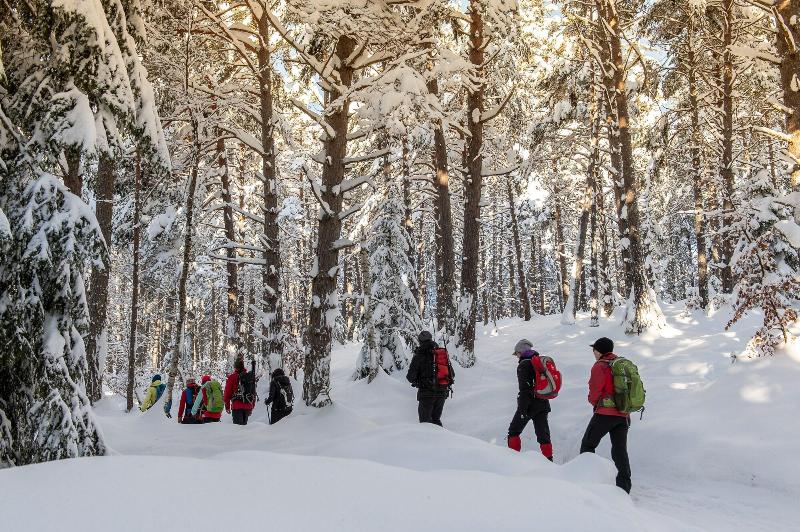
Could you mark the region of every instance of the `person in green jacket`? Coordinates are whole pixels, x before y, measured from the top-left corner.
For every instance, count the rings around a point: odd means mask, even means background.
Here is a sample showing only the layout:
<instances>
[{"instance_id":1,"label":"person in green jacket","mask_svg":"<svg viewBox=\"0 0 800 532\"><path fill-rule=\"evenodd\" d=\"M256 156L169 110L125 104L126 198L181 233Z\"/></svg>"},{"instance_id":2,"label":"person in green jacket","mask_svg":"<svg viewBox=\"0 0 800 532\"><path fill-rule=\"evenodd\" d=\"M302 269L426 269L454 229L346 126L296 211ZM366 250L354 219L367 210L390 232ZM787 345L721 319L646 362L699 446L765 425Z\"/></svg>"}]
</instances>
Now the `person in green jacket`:
<instances>
[{"instance_id":1,"label":"person in green jacket","mask_svg":"<svg viewBox=\"0 0 800 532\"><path fill-rule=\"evenodd\" d=\"M165 384L161 382L161 374L157 374L152 377L151 383L148 387L145 393L145 397L140 407L141 412L146 411L156 403L161 396L166 386Z\"/></svg>"}]
</instances>

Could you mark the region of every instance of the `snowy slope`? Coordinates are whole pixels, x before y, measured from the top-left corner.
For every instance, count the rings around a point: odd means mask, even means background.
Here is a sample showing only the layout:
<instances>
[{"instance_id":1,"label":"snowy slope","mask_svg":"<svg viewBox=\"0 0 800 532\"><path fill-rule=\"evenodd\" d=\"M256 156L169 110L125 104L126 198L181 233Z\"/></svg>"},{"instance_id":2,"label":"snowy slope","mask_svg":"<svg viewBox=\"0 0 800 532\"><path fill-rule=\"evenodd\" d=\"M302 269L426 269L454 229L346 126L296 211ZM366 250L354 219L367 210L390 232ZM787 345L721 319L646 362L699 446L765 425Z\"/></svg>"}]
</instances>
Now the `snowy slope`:
<instances>
[{"instance_id":1,"label":"snowy slope","mask_svg":"<svg viewBox=\"0 0 800 532\"><path fill-rule=\"evenodd\" d=\"M334 406L321 411L299 408L289 419L269 428L264 407L258 408L249 427L235 427L228 422L212 426L182 426L152 410L146 414L121 414L125 401L110 396L97 409L113 457L80 459L0 471L0 485L14 488L0 498L0 515L11 530L49 530L58 519L61 530L140 530L155 521L179 525L194 516L187 508L213 508L202 512L206 525L229 528L256 520L289 530L436 530L532 530L556 527L561 530L733 530L800 530L797 497L800 492L800 467L791 452L799 431L791 411L800 399L800 357L785 355L769 360L731 362L729 355L745 342L735 333L720 333L725 318L681 317L679 307L667 309L670 328L657 335L626 339L614 320L592 330L584 319L572 326L560 325L558 317L537 318L531 322L507 321L481 331L477 344L478 364L470 370L457 369L455 396L447 403L443 418L446 429L416 423L415 392L401 376L381 376L371 384L350 381L359 346L338 348L333 355ZM607 442L593 455L578 456L579 441L592 410L586 402L586 382L592 358L588 343L601 334L618 340L617 352L638 362L648 391L648 408L642 421L635 419L629 438L634 486L631 498L615 487ZM522 455L505 449L505 431L515 408L515 359L510 355L514 343L523 336L533 341L538 351L555 356L566 385L553 407L551 423L557 466L540 457L531 426L524 433ZM50 501L51 511L40 512L42 500Z\"/></svg>"}]
</instances>

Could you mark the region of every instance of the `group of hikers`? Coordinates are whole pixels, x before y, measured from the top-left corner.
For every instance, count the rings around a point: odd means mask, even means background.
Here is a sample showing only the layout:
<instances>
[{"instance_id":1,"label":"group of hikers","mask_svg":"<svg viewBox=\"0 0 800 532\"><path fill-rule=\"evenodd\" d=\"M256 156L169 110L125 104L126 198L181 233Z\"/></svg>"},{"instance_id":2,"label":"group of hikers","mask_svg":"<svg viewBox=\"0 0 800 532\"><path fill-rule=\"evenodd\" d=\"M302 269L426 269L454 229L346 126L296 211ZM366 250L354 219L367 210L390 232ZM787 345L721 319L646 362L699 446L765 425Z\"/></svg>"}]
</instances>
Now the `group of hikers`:
<instances>
[{"instance_id":1,"label":"group of hikers","mask_svg":"<svg viewBox=\"0 0 800 532\"><path fill-rule=\"evenodd\" d=\"M177 421L182 424L198 424L220 422L223 411L231 415L233 424L246 425L250 416L258 400L256 389L257 379L254 362L249 372L241 358L237 358L234 364L234 371L227 376L224 391L220 382L207 375L202 375L200 385L192 378L187 379L180 398ZM264 402L266 406L271 407L269 421L272 425L292 413L294 396L290 379L280 367L272 371L268 395ZM163 392L165 386L161 381L161 374L153 376L140 408L141 411L146 411L155 404ZM169 408L164 408L170 418Z\"/></svg>"},{"instance_id":2,"label":"group of hikers","mask_svg":"<svg viewBox=\"0 0 800 532\"><path fill-rule=\"evenodd\" d=\"M643 411L645 392L636 367L632 362L613 353L614 345L613 340L603 337L591 344L595 361L590 373L588 400L593 409L593 415L587 427L580 446L580 453L595 452L603 437L610 435L612 459L617 469L616 485L630 494L631 487L631 472L627 450L627 436L630 425L630 412ZM516 451L521 451L521 435L528 422L532 421L540 451L548 460L553 461L553 449L547 415L551 412L550 400L556 398L561 387L561 375L551 357L540 355L529 340L523 339L516 343L513 354L518 357L517 374L519 388L516 410L508 428L507 446ZM455 375L446 350L438 346L429 331L419 333L419 344L414 353L407 375L408 380L417 390L419 422L442 425L441 418L446 399L451 395Z\"/></svg>"},{"instance_id":3,"label":"group of hikers","mask_svg":"<svg viewBox=\"0 0 800 532\"><path fill-rule=\"evenodd\" d=\"M631 472L627 450L627 435L630 424L630 413L644 410L644 389L636 367L632 362L613 353L614 343L610 338L600 338L590 345L595 358L588 384L588 400L594 410L581 443L580 453L595 452L603 437L610 435L612 459L617 469L616 485L629 493L631 489ZM553 449L548 421L551 400L556 398L561 387L561 375L551 357L538 354L529 340L523 339L516 343L513 354L518 358L517 375L519 389L516 410L508 428L507 446L516 451L522 451L521 434L531 420L540 450L548 460L553 461ZM233 372L227 378L224 390L219 382L207 375L203 376L199 385L191 378L187 379L178 410L178 422L185 424L220 422L223 410L232 415L233 424L246 425L257 401L255 365L248 372L242 359L236 359ZM407 375L408 380L417 390L419 423L431 423L442 426L441 417L446 400L452 393L455 374L446 349L438 346L429 331L421 331ZM270 425L292 413L293 393L290 380L280 368L274 370L265 404L271 407ZM157 401L165 387L159 375L154 375L140 410L145 411Z\"/></svg>"}]
</instances>

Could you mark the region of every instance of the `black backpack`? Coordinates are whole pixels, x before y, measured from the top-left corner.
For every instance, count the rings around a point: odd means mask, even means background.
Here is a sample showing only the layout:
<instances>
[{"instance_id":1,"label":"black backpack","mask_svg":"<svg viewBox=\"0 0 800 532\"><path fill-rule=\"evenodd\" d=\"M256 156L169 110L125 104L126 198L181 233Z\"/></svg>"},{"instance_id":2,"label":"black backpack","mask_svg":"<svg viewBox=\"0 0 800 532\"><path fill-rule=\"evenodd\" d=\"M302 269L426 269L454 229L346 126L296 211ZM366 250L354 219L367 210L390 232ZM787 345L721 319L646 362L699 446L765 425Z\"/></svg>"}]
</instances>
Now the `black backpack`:
<instances>
[{"instance_id":1,"label":"black backpack","mask_svg":"<svg viewBox=\"0 0 800 532\"><path fill-rule=\"evenodd\" d=\"M278 391L275 402L276 410L281 411L291 409L293 406L294 397L291 383L287 378L285 384L280 383L282 379L276 379L276 383L278 387Z\"/></svg>"},{"instance_id":2,"label":"black backpack","mask_svg":"<svg viewBox=\"0 0 800 532\"><path fill-rule=\"evenodd\" d=\"M244 372L239 374L237 391L233 398L235 400L246 403L255 404L258 398L256 390L256 380L254 371Z\"/></svg>"}]
</instances>

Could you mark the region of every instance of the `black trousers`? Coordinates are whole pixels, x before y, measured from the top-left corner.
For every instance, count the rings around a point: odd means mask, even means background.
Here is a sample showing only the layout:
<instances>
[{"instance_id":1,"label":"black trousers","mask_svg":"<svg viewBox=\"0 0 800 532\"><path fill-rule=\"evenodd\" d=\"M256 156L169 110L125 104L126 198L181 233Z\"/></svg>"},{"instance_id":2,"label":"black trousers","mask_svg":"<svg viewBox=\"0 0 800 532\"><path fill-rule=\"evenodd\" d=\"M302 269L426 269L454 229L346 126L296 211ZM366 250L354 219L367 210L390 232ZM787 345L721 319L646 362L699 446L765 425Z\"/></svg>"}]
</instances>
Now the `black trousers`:
<instances>
[{"instance_id":1,"label":"black trousers","mask_svg":"<svg viewBox=\"0 0 800 532\"><path fill-rule=\"evenodd\" d=\"M204 419L203 417L203 423L213 423L222 421L219 419L221 418L209 418L205 417Z\"/></svg>"},{"instance_id":2,"label":"black trousers","mask_svg":"<svg viewBox=\"0 0 800 532\"><path fill-rule=\"evenodd\" d=\"M420 423L431 423L442 426L441 417L447 397L446 395L433 395L429 396L422 396L418 398L418 414Z\"/></svg>"},{"instance_id":3,"label":"black trousers","mask_svg":"<svg viewBox=\"0 0 800 532\"><path fill-rule=\"evenodd\" d=\"M539 410L532 412L530 410L522 411L518 408L513 417L508 430L508 437L520 436L528 422L532 419L537 441L540 444L551 444L551 439L548 421L548 412Z\"/></svg>"},{"instance_id":4,"label":"black trousers","mask_svg":"<svg viewBox=\"0 0 800 532\"><path fill-rule=\"evenodd\" d=\"M251 413L251 410L245 409L232 409L232 420L234 424L241 425L247 425L248 419Z\"/></svg>"},{"instance_id":5,"label":"black trousers","mask_svg":"<svg viewBox=\"0 0 800 532\"><path fill-rule=\"evenodd\" d=\"M594 452L604 436L609 433L612 448L611 455L617 469L616 485L629 493L631 489L631 472L627 448L627 437L630 421L628 417L594 414L589 423L581 444L580 452Z\"/></svg>"}]
</instances>

